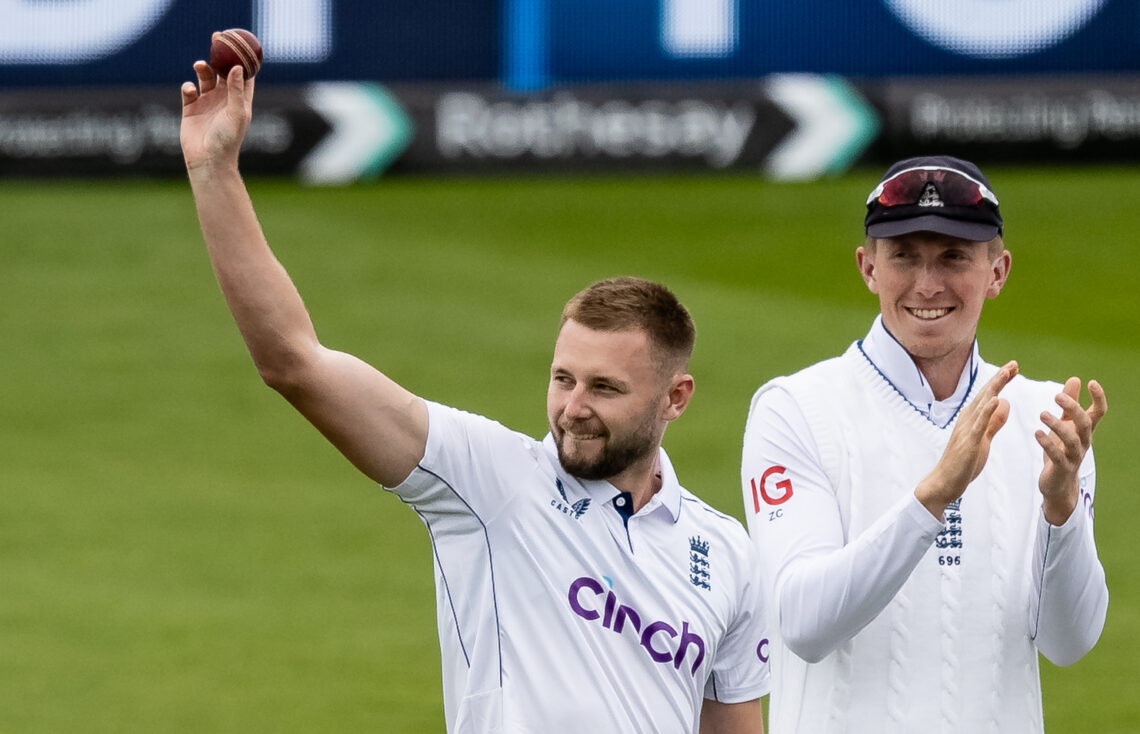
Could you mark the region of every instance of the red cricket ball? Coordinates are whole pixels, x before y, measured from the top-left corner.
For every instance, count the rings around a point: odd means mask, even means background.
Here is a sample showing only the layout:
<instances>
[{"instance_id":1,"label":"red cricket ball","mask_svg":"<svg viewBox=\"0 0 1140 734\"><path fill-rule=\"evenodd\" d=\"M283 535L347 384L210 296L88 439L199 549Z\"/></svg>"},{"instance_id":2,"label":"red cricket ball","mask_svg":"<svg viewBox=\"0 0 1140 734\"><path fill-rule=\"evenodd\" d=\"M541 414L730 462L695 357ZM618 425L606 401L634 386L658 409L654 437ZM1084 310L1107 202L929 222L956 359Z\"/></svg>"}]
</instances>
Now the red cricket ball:
<instances>
[{"instance_id":1,"label":"red cricket ball","mask_svg":"<svg viewBox=\"0 0 1140 734\"><path fill-rule=\"evenodd\" d=\"M263 52L261 44L255 36L247 30L236 28L212 33L209 64L218 76L226 77L231 68L238 65L242 67L246 79L254 77L260 69L263 59Z\"/></svg>"}]
</instances>

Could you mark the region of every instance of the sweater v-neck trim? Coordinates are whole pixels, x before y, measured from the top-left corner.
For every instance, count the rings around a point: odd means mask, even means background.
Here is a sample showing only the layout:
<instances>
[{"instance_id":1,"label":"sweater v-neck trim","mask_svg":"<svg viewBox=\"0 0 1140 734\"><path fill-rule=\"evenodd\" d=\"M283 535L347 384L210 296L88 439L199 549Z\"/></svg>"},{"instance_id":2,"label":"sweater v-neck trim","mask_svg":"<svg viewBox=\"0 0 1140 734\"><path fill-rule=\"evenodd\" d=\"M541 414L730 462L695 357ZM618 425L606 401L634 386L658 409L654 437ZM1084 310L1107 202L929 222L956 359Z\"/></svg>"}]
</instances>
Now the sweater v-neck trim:
<instances>
[{"instance_id":1,"label":"sweater v-neck trim","mask_svg":"<svg viewBox=\"0 0 1140 734\"><path fill-rule=\"evenodd\" d=\"M916 426L920 426L924 432L933 432L932 435L945 437L953 428L962 409L972 398L977 388L977 370L970 376L970 384L961 402L948 422L944 425L940 425L933 420L921 409L905 397L903 393L863 350L861 341L857 341L843 354L844 358L853 362L856 374L862 379L866 380L874 392L887 402L904 413Z\"/></svg>"}]
</instances>

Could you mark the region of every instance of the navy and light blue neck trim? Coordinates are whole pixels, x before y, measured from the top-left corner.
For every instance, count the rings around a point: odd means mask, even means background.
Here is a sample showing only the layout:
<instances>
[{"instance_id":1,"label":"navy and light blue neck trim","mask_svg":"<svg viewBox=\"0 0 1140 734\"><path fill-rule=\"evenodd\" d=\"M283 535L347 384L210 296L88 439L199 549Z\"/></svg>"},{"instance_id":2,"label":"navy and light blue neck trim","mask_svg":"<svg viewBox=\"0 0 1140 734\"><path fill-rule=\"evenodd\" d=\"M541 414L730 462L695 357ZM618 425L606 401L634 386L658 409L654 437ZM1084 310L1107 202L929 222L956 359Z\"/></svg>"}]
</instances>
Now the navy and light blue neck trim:
<instances>
[{"instance_id":1,"label":"navy and light blue neck trim","mask_svg":"<svg viewBox=\"0 0 1140 734\"><path fill-rule=\"evenodd\" d=\"M883 326L881 314L875 320L865 338L857 343L859 350L881 376L918 412L939 428L944 428L949 425L964 406L973 387L981 360L976 338L969 358L953 394L944 400L936 400L931 386L901 343Z\"/></svg>"}]
</instances>

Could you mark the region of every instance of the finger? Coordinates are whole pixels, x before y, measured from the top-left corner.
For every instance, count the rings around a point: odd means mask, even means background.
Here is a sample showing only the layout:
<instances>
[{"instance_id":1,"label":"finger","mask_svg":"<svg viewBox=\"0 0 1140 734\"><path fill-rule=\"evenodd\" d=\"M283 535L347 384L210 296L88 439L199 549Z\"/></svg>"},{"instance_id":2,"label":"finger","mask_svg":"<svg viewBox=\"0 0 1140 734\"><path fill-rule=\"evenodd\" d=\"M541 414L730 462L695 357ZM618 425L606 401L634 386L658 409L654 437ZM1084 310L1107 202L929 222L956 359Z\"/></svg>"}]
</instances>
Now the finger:
<instances>
[{"instance_id":1,"label":"finger","mask_svg":"<svg viewBox=\"0 0 1140 734\"><path fill-rule=\"evenodd\" d=\"M1003 409L1002 404L1006 402L995 396L981 402L982 395L972 406L972 410L961 417L961 437L967 445L976 446L988 443L1005 422L1008 416L1008 402Z\"/></svg>"},{"instance_id":2,"label":"finger","mask_svg":"<svg viewBox=\"0 0 1140 734\"><path fill-rule=\"evenodd\" d=\"M1091 432L1091 418L1082 407L1076 398L1072 397L1068 391L1066 385L1066 391L1055 396L1055 401L1062 410L1061 420L1072 421L1080 432Z\"/></svg>"},{"instance_id":3,"label":"finger","mask_svg":"<svg viewBox=\"0 0 1140 734\"><path fill-rule=\"evenodd\" d=\"M1066 383L1062 392L1055 397L1055 401L1062 409L1062 419L1072 422L1075 427L1083 449L1087 448L1091 443L1092 433L1095 426L1091 412L1087 412L1081 405L1079 401L1080 389L1080 380L1072 376Z\"/></svg>"},{"instance_id":4,"label":"finger","mask_svg":"<svg viewBox=\"0 0 1140 734\"><path fill-rule=\"evenodd\" d=\"M1088 411L1091 421L1091 425L1093 430L1107 412L1107 403L1105 391L1098 381L1094 380L1090 380L1088 384L1088 389L1092 400L1092 404Z\"/></svg>"},{"instance_id":5,"label":"finger","mask_svg":"<svg viewBox=\"0 0 1140 734\"><path fill-rule=\"evenodd\" d=\"M1074 463L1079 463L1089 443L1089 438L1087 434L1082 434L1072 421L1068 421L1057 417L1045 411L1041 416L1042 421L1050 431L1047 435L1052 437L1052 441L1062 453L1065 458Z\"/></svg>"},{"instance_id":6,"label":"finger","mask_svg":"<svg viewBox=\"0 0 1140 734\"><path fill-rule=\"evenodd\" d=\"M999 370L980 390L963 412L962 417L967 422L979 421L981 426L985 425L996 406L990 403L1018 372L1018 365L1014 360L1002 366Z\"/></svg>"},{"instance_id":7,"label":"finger","mask_svg":"<svg viewBox=\"0 0 1140 734\"><path fill-rule=\"evenodd\" d=\"M1075 467L1078 463L1069 451L1067 446L1054 431L1052 434L1039 429L1035 433L1035 438L1053 464L1059 467Z\"/></svg>"},{"instance_id":8,"label":"finger","mask_svg":"<svg viewBox=\"0 0 1140 734\"><path fill-rule=\"evenodd\" d=\"M1010 413L1010 405L1008 401L1003 399L995 398L994 401L996 403L988 420L986 426L985 435L987 440L991 440L1007 421Z\"/></svg>"},{"instance_id":9,"label":"finger","mask_svg":"<svg viewBox=\"0 0 1140 734\"><path fill-rule=\"evenodd\" d=\"M1069 396L1075 401L1079 401L1081 386L1081 380L1077 377L1073 376L1066 381L1063 387L1063 393Z\"/></svg>"},{"instance_id":10,"label":"finger","mask_svg":"<svg viewBox=\"0 0 1140 734\"><path fill-rule=\"evenodd\" d=\"M190 105L198 98L198 89L193 82L185 82L181 88L182 107Z\"/></svg>"},{"instance_id":11,"label":"finger","mask_svg":"<svg viewBox=\"0 0 1140 734\"><path fill-rule=\"evenodd\" d=\"M983 390L989 392L993 395L997 395L1019 372L1019 368L1018 364L1015 360L1011 360L1001 367L985 386Z\"/></svg>"},{"instance_id":12,"label":"finger","mask_svg":"<svg viewBox=\"0 0 1140 734\"><path fill-rule=\"evenodd\" d=\"M207 62L200 60L193 63L193 68L196 74L199 89L202 94L214 88L217 82L216 77L212 69Z\"/></svg>"},{"instance_id":13,"label":"finger","mask_svg":"<svg viewBox=\"0 0 1140 734\"><path fill-rule=\"evenodd\" d=\"M245 95L245 86L253 80L245 80L243 70L240 65L235 65L229 72L226 81L228 87L227 104L233 109L235 114L246 106Z\"/></svg>"}]
</instances>

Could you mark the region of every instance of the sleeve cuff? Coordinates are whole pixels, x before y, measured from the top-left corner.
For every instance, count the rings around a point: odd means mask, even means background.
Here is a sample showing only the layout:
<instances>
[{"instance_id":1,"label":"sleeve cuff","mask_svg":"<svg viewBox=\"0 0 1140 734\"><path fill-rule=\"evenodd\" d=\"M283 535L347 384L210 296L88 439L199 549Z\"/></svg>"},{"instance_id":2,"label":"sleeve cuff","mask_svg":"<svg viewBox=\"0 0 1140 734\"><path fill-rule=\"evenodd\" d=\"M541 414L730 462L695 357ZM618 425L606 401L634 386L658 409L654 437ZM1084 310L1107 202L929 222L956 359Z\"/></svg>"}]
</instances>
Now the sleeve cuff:
<instances>
[{"instance_id":1,"label":"sleeve cuff","mask_svg":"<svg viewBox=\"0 0 1140 734\"><path fill-rule=\"evenodd\" d=\"M900 514L910 519L918 528L923 535L929 535L931 540L941 531L945 528L945 521L934 516L918 499L911 491Z\"/></svg>"}]
</instances>

